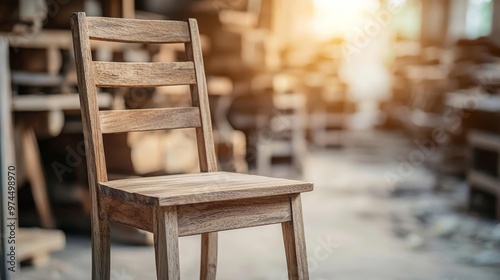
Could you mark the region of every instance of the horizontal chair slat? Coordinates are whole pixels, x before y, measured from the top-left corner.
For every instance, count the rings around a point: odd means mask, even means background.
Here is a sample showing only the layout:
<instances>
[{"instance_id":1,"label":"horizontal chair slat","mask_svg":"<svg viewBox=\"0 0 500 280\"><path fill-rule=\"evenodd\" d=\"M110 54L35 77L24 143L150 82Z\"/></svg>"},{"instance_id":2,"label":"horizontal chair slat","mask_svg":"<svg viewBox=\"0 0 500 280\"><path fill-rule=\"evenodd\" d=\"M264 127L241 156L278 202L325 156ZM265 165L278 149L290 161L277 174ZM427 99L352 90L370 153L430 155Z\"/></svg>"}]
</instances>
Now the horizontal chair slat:
<instances>
[{"instance_id":1,"label":"horizontal chair slat","mask_svg":"<svg viewBox=\"0 0 500 280\"><path fill-rule=\"evenodd\" d=\"M196 77L193 62L167 62L145 63L133 63L111 62L105 62L95 61L93 63L95 80L96 86L101 87L151 87L160 86L189 85L196 84Z\"/></svg>"},{"instance_id":2,"label":"horizontal chair slat","mask_svg":"<svg viewBox=\"0 0 500 280\"><path fill-rule=\"evenodd\" d=\"M187 22L179 21L142 20L137 20L114 18L105 18L87 17L87 23L90 39L95 40L120 42L135 43L185 43L190 42L190 36Z\"/></svg>"},{"instance_id":3,"label":"horizontal chair slat","mask_svg":"<svg viewBox=\"0 0 500 280\"><path fill-rule=\"evenodd\" d=\"M126 132L143 131L170 129L190 128L201 127L201 122L199 108L193 107L184 107L180 108L143 109L135 110L121 110L101 111L100 114L101 132L105 134Z\"/></svg>"}]
</instances>

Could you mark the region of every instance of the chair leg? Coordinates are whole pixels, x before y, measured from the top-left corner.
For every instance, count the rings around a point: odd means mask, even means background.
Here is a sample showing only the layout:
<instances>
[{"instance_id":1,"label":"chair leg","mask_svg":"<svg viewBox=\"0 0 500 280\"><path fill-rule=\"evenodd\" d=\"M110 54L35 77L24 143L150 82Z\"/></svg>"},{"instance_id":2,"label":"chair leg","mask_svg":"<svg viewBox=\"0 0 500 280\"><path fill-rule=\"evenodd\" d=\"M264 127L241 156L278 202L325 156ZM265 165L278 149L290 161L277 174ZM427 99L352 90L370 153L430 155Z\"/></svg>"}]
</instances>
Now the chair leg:
<instances>
[{"instance_id":1,"label":"chair leg","mask_svg":"<svg viewBox=\"0 0 500 280\"><path fill-rule=\"evenodd\" d=\"M40 217L42 227L47 228L55 228L55 224L47 192L47 188L41 162L40 154L36 137L35 132L32 128L22 128L22 144L24 151L24 159L27 176L30 182L34 200L37 211Z\"/></svg>"},{"instance_id":2,"label":"chair leg","mask_svg":"<svg viewBox=\"0 0 500 280\"><path fill-rule=\"evenodd\" d=\"M217 232L213 233L208 233L202 234L201 261L200 280L215 280L216 276L217 264L218 236Z\"/></svg>"},{"instance_id":3,"label":"chair leg","mask_svg":"<svg viewBox=\"0 0 500 280\"><path fill-rule=\"evenodd\" d=\"M110 280L110 236L109 221L105 219L101 219L98 217L94 217L92 223L92 280Z\"/></svg>"},{"instance_id":4,"label":"chair leg","mask_svg":"<svg viewBox=\"0 0 500 280\"><path fill-rule=\"evenodd\" d=\"M177 217L177 210L175 206L173 207L155 208L153 221L154 241L156 265L157 277L158 280L180 280L179 261L178 230Z\"/></svg>"},{"instance_id":5,"label":"chair leg","mask_svg":"<svg viewBox=\"0 0 500 280\"><path fill-rule=\"evenodd\" d=\"M286 254L288 271L288 276L290 280L308 280L309 278L306 248L303 223L302 214L300 194L295 194L291 196L291 201L292 221L284 223L282 223L283 236L284 240Z\"/></svg>"}]
</instances>

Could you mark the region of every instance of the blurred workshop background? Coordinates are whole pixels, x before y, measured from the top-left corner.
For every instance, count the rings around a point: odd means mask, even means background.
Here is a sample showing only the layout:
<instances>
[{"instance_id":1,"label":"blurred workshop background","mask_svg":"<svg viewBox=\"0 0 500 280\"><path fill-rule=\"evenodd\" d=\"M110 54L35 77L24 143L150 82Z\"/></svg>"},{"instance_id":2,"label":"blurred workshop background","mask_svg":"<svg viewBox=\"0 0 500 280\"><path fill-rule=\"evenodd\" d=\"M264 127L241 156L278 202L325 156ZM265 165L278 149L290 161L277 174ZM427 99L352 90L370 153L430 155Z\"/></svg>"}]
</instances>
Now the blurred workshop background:
<instances>
[{"instance_id":1,"label":"blurred workshop background","mask_svg":"<svg viewBox=\"0 0 500 280\"><path fill-rule=\"evenodd\" d=\"M69 18L72 12L84 11L90 16L182 20L196 17L200 26L219 169L244 173L278 176L315 182L315 192L303 194L304 221L311 279L386 280L500 280L500 45L500 0L60 0L1 0L0 5L0 94L2 146L16 158L19 222L17 258L23 263L18 279L89 279L91 260L89 202L85 156ZM197 172L198 168L195 134L190 129L105 135L107 167L112 178ZM288 279L280 225L220 233L218 279ZM152 234L112 223L111 280L156 279ZM188 86L102 90L98 97L100 108L129 109L181 106L190 102ZM182 46L102 43L92 45L93 55L100 60L133 62L170 61L184 55ZM181 278L194 280L199 276L200 237L189 237L180 239Z\"/></svg>"}]
</instances>

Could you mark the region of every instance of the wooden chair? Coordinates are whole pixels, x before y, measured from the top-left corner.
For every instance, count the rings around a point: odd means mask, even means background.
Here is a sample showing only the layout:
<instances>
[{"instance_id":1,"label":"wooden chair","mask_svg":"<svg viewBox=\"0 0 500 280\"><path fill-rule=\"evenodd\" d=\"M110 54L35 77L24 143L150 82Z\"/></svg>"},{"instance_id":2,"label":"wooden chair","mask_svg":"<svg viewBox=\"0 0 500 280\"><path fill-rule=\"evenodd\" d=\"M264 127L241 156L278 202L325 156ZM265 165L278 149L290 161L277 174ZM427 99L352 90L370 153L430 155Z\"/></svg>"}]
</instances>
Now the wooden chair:
<instances>
[{"instance_id":1,"label":"wooden chair","mask_svg":"<svg viewBox=\"0 0 500 280\"><path fill-rule=\"evenodd\" d=\"M110 279L109 221L114 221L152 232L154 236L157 274L158 279L169 280L179 279L178 237L202 234L201 279L215 279L217 255L217 231L279 223L282 224L288 270L290 279L308 279L308 271L301 208L300 192L312 191L313 187L311 183L224 172L217 172L206 83L197 22L193 18L186 22L142 20L88 17L83 13L74 13L71 18L82 111L92 208L92 279ZM201 173L108 181L101 134L179 128L195 128L196 132ZM96 98L96 87L148 87L190 84L193 107L153 109L99 111ZM125 63L92 61L90 40L100 40L135 43L185 43L187 62L145 63Z\"/></svg>"}]
</instances>

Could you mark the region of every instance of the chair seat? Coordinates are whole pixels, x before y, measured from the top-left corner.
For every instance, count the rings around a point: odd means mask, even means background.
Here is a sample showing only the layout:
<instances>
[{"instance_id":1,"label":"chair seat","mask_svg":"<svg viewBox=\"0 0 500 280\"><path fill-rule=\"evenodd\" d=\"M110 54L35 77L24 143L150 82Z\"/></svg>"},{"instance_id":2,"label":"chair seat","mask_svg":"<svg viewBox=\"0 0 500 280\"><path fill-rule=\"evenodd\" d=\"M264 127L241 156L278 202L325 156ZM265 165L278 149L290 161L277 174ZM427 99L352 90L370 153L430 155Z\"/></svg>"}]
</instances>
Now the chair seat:
<instances>
[{"instance_id":1,"label":"chair seat","mask_svg":"<svg viewBox=\"0 0 500 280\"><path fill-rule=\"evenodd\" d=\"M282 195L312 191L314 187L312 183L283 179L252 175L226 172L212 172L208 173L201 173L125 179L99 183L100 191L105 194L119 198L127 201L150 205L167 206L200 203L206 202L230 200Z\"/></svg>"}]
</instances>

